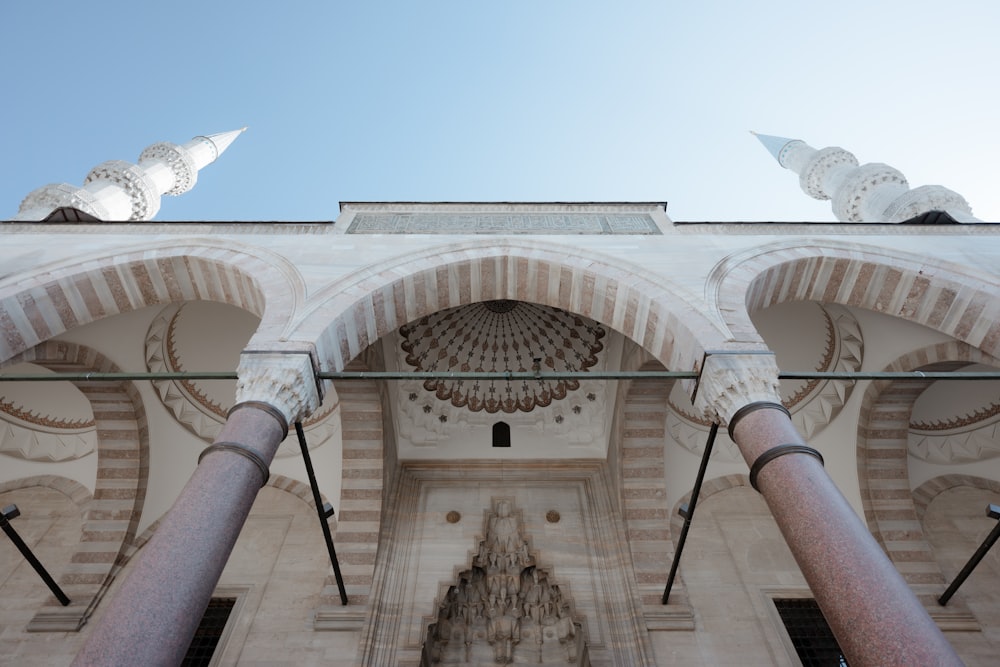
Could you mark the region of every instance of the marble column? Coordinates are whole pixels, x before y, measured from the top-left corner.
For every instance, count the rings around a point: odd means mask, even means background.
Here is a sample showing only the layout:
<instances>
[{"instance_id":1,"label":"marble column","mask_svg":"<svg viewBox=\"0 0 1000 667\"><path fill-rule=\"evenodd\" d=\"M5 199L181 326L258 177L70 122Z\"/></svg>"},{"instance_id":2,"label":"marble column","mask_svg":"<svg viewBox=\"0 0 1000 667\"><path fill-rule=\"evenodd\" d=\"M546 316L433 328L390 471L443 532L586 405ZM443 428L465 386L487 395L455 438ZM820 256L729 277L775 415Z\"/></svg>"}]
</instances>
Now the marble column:
<instances>
[{"instance_id":1,"label":"marble column","mask_svg":"<svg viewBox=\"0 0 1000 667\"><path fill-rule=\"evenodd\" d=\"M77 665L176 665L181 663L260 488L268 481L270 463L289 426L317 408L321 401L321 386L315 381L314 358L310 353L244 353L241 359L237 399L216 442L204 450L198 466L150 541L141 551L134 566L72 664Z\"/></svg>"},{"instance_id":2,"label":"marble column","mask_svg":"<svg viewBox=\"0 0 1000 667\"><path fill-rule=\"evenodd\" d=\"M772 354L716 354L707 356L695 396L696 405L709 416L729 426L730 433L751 469L752 481L763 496L850 665L962 665L961 660L824 469L817 452L807 446L780 403L776 364Z\"/></svg>"}]
</instances>

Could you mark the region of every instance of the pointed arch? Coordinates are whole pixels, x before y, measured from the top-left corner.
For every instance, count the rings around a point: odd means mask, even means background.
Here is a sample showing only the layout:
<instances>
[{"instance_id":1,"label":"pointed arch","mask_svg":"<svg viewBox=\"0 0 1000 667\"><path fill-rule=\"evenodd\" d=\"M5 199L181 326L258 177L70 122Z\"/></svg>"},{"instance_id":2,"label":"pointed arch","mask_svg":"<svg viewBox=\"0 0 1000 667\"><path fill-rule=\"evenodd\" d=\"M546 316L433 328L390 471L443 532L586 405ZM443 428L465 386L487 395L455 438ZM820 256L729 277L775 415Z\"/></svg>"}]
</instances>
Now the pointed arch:
<instances>
[{"instance_id":1,"label":"pointed arch","mask_svg":"<svg viewBox=\"0 0 1000 667\"><path fill-rule=\"evenodd\" d=\"M940 566L925 535L914 494L911 490L907 457L908 434L914 403L933 381L929 380L881 381L871 382L862 399L858 421L857 460L860 491L864 516L869 529L905 580L924 603L929 614L943 627L966 629L976 626L970 612L960 601L951 605L946 612L935 600L945 581ZM885 371L950 370L972 363L991 363L996 361L969 345L956 341L949 341L904 354L885 367Z\"/></svg>"},{"instance_id":2,"label":"pointed arch","mask_svg":"<svg viewBox=\"0 0 1000 667\"><path fill-rule=\"evenodd\" d=\"M759 248L728 258L715 267L707 284L707 299L716 306L736 340L760 339L748 313L787 301L811 300L867 309L897 317L932 328L994 356L1000 356L1000 287L995 277L984 278L981 272L974 274L956 265L892 250L819 239L805 244L797 239Z\"/></svg>"},{"instance_id":3,"label":"pointed arch","mask_svg":"<svg viewBox=\"0 0 1000 667\"><path fill-rule=\"evenodd\" d=\"M698 367L705 349L723 348L728 341L720 326L705 315L696 297L669 280L648 278L648 272L615 260L581 256L576 249L549 243L491 239L437 247L370 267L332 285L317 295L310 310L293 330L294 339L315 341L324 369L339 370L377 339L420 317L445 309L480 301L510 299L548 305L588 317L615 330L640 344L670 370L690 370Z\"/></svg>"},{"instance_id":4,"label":"pointed arch","mask_svg":"<svg viewBox=\"0 0 1000 667\"><path fill-rule=\"evenodd\" d=\"M133 542L140 518L148 481L149 437L145 410L139 391L132 382L72 382L89 401L94 416L98 442L98 461L93 497L85 512L80 543L68 566L58 579L73 603L64 609L51 599L32 619L28 628L34 631L77 631L87 622L111 584L128 548ZM20 354L17 358L49 369L70 372L120 372L119 368L105 356L86 346L60 341L48 341Z\"/></svg>"},{"instance_id":5,"label":"pointed arch","mask_svg":"<svg viewBox=\"0 0 1000 667\"><path fill-rule=\"evenodd\" d=\"M931 502L939 495L951 489L964 486L990 491L992 493L1000 495L1000 482L980 477L962 474L950 474L939 476L926 481L913 491L914 504L918 518L922 521Z\"/></svg>"},{"instance_id":6,"label":"pointed arch","mask_svg":"<svg viewBox=\"0 0 1000 667\"><path fill-rule=\"evenodd\" d=\"M0 483L0 494L21 489L33 487L41 487L53 489L65 495L84 511L92 499L91 493L84 485L73 479L57 475L34 475Z\"/></svg>"},{"instance_id":7,"label":"pointed arch","mask_svg":"<svg viewBox=\"0 0 1000 667\"><path fill-rule=\"evenodd\" d=\"M224 302L247 310L263 318L257 333L269 338L278 337L290 319L296 303L302 300L302 282L288 262L259 249L225 247L212 243L194 242L182 245L164 245L148 244L58 266L8 281L0 290L0 364L40 343L71 329L103 318L148 306L190 300L206 300Z\"/></svg>"}]
</instances>

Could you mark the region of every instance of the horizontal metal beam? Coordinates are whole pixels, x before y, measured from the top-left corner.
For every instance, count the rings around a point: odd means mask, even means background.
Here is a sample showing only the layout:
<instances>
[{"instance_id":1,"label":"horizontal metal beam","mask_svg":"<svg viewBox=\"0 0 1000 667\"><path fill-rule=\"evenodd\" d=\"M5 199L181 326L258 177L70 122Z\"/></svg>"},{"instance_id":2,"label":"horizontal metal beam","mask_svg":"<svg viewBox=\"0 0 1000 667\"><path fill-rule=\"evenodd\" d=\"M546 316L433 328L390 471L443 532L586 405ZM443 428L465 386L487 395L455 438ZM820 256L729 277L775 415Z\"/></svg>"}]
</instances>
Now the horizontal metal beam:
<instances>
[{"instance_id":1,"label":"horizontal metal beam","mask_svg":"<svg viewBox=\"0 0 1000 667\"><path fill-rule=\"evenodd\" d=\"M341 381L350 380L414 380L437 379L472 380L555 380L578 379L601 380L657 379L697 379L700 373L693 371L610 371L514 372L496 371L486 372L430 371L399 372L393 371L324 372L317 374L320 379ZM0 373L0 382L104 381L165 380L235 380L239 375L234 371L161 371L157 372L56 372L44 374L32 373ZM807 371L803 372L780 372L779 379L790 380L1000 380L1000 371L953 372L945 371L857 372L839 371Z\"/></svg>"}]
</instances>

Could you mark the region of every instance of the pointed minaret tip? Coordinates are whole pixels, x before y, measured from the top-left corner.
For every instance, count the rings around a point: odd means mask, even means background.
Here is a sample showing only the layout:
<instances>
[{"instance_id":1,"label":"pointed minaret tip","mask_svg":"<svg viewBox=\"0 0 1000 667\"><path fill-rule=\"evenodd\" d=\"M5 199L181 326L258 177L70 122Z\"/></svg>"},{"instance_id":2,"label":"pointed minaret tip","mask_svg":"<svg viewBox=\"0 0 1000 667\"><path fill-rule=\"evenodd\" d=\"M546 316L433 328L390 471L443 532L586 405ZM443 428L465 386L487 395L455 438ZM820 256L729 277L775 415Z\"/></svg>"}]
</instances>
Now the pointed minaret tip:
<instances>
[{"instance_id":1,"label":"pointed minaret tip","mask_svg":"<svg viewBox=\"0 0 1000 667\"><path fill-rule=\"evenodd\" d=\"M205 135L205 138L209 140L216 148L216 159L244 132L248 129L245 125L242 129L227 132Z\"/></svg>"},{"instance_id":2,"label":"pointed minaret tip","mask_svg":"<svg viewBox=\"0 0 1000 667\"><path fill-rule=\"evenodd\" d=\"M787 166L783 163L782 156L783 149L793 142L801 142L801 140L763 134L750 130L751 134L753 134L776 160L782 167Z\"/></svg>"}]
</instances>

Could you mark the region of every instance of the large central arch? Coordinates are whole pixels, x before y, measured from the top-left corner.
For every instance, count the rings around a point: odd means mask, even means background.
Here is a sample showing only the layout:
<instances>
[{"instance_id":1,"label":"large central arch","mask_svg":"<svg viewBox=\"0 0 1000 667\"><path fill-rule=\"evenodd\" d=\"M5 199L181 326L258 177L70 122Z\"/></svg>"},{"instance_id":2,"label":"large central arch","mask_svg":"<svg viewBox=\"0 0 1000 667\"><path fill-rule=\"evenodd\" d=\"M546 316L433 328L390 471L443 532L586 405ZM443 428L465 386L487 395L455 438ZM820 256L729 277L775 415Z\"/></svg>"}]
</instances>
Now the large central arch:
<instances>
[{"instance_id":1,"label":"large central arch","mask_svg":"<svg viewBox=\"0 0 1000 667\"><path fill-rule=\"evenodd\" d=\"M317 296L309 314L285 337L315 342L324 369L338 372L370 344L404 324L443 309L489 300L510 299L547 305L583 315L616 330L639 344L670 370L691 370L699 368L705 349L723 349L730 340L723 328L704 314L698 298L666 278L652 277L612 261L579 256L574 249L553 244L490 240L448 245L388 261L333 284Z\"/></svg>"}]
</instances>

